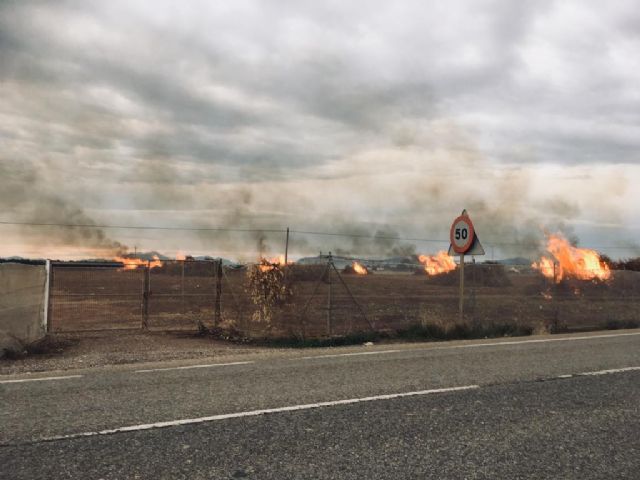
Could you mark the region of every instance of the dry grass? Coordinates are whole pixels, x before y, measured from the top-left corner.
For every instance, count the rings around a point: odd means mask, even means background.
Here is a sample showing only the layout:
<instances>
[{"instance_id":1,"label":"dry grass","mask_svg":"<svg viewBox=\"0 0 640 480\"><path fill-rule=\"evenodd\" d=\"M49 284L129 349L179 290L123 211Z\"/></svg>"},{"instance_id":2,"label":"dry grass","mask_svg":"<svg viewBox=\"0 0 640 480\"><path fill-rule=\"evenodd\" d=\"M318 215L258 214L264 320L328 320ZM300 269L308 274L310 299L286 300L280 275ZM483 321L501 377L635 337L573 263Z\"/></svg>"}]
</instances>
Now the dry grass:
<instances>
[{"instance_id":1,"label":"dry grass","mask_svg":"<svg viewBox=\"0 0 640 480\"><path fill-rule=\"evenodd\" d=\"M331 337L346 337L369 331L369 326L358 307L358 303L376 331L391 335L395 332L411 329L416 325L455 324L458 320L458 279L456 271L437 281L424 275L386 272L374 275L343 275L342 279L355 299L356 304L334 272L331 276L331 287L324 266L296 266L283 269L292 295L285 301L274 306L268 329L263 322L255 322L257 307L249 294L250 282L246 270L227 270L223 281L222 330L240 332L243 338L281 337L286 338L329 338L329 318L331 319ZM512 271L498 265L467 265L467 274L464 323L484 325L497 331L513 329L546 332L586 330L637 324L640 319L640 273L615 271L613 281L602 283L572 281L553 286L537 273ZM112 270L97 272L92 275L70 269L58 283L54 292L52 313L55 327L69 330L123 328L139 328L141 323L141 277L135 273ZM155 329L196 329L198 320L212 326L215 279L207 276L190 275L185 279L187 295L182 303L179 275L162 275L158 272L152 279L150 326ZM329 292L331 288L331 315L329 315ZM64 296L72 291L84 296ZM463 335L466 328L458 327Z\"/></svg>"}]
</instances>

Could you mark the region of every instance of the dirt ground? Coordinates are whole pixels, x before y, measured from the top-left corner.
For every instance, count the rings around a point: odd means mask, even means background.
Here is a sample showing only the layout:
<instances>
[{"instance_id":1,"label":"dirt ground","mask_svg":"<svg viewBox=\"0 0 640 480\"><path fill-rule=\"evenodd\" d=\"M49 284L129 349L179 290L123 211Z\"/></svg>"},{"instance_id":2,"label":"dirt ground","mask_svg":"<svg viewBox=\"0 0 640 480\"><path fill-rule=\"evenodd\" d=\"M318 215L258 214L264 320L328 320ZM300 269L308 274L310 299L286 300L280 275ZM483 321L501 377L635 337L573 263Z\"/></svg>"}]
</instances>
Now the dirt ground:
<instances>
[{"instance_id":1,"label":"dirt ground","mask_svg":"<svg viewBox=\"0 0 640 480\"><path fill-rule=\"evenodd\" d=\"M256 309L250 294L246 270L226 269L222 283L221 312L222 326L235 328L248 337L291 337L320 338L371 330L392 331L420 324L455 322L458 317L458 273L454 272L437 277L389 271L377 272L366 276L333 274L330 280L322 275L324 266L291 266L288 271L293 295L288 303L275 313L270 324L256 320ZM615 323L623 325L640 321L640 272L615 271L613 280L604 283L576 281L553 285L528 267L507 267L487 264L467 269L465 315L468 320L481 323L504 322L541 328L584 330L606 328ZM114 329L140 330L143 317L143 271L126 271L110 268L82 268L74 266L55 269L50 300L51 331L58 333ZM151 270L147 325L154 332L182 330L195 333L199 323L213 326L216 281L211 272L202 269L210 266L192 262L183 275L176 265Z\"/></svg>"},{"instance_id":2,"label":"dirt ground","mask_svg":"<svg viewBox=\"0 0 640 480\"><path fill-rule=\"evenodd\" d=\"M66 370L95 367L106 365L130 364L171 360L181 360L211 358L220 359L236 355L270 352L274 349L234 344L206 337L201 337L186 333L123 331L105 331L107 332L62 333L54 335L55 342L59 342L61 352L52 347L50 353L34 354L18 359L0 359L0 375L42 371Z\"/></svg>"}]
</instances>

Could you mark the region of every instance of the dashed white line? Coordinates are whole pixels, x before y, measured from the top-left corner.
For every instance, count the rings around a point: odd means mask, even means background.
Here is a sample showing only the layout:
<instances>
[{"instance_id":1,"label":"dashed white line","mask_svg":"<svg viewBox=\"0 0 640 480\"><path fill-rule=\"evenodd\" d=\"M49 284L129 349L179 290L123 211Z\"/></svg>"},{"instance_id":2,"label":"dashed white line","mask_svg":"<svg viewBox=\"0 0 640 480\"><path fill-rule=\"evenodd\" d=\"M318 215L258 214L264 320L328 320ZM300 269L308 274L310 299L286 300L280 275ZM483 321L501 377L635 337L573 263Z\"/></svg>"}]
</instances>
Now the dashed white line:
<instances>
[{"instance_id":1,"label":"dashed white line","mask_svg":"<svg viewBox=\"0 0 640 480\"><path fill-rule=\"evenodd\" d=\"M585 335L578 337L544 338L529 340L512 340L504 342L496 342L474 343L462 345L450 345L438 347L412 348L408 348L393 350L377 350L366 352L337 353L326 355L315 355L304 357L295 357L290 360L307 360L323 358L348 357L362 355L374 355L390 353L419 352L427 352L433 350L450 350L458 348L475 348L498 347L506 345L522 345L530 343L569 342L573 341L634 336L640 335L640 332L630 332L626 333L617 333L606 335Z\"/></svg>"},{"instance_id":2,"label":"dashed white line","mask_svg":"<svg viewBox=\"0 0 640 480\"><path fill-rule=\"evenodd\" d=\"M472 348L493 346L510 345L556 342L571 341L578 341L594 339L611 338L627 336L636 336L640 335L640 332L629 332L631 333L609 334L600 335L580 336L556 338L537 339L514 341L504 341L498 342L463 345L444 347L436 347L436 349L461 348Z\"/></svg>"},{"instance_id":3,"label":"dashed white line","mask_svg":"<svg viewBox=\"0 0 640 480\"><path fill-rule=\"evenodd\" d=\"M119 428L71 434L44 438L39 441L49 441L62 440L137 431L209 422L237 418L257 416L269 414L313 409L326 407L400 398L469 390L480 388L478 384L463 386L406 392L332 401L287 406L267 409L256 410L194 418L127 426Z\"/></svg>"},{"instance_id":4,"label":"dashed white line","mask_svg":"<svg viewBox=\"0 0 640 480\"><path fill-rule=\"evenodd\" d=\"M578 375L595 376L611 374L632 371L636 371L640 370L640 366L635 366L633 367L627 367L615 369L601 370L599 371L585 372Z\"/></svg>"},{"instance_id":5,"label":"dashed white line","mask_svg":"<svg viewBox=\"0 0 640 480\"><path fill-rule=\"evenodd\" d=\"M221 367L225 366L242 365L250 364L255 363L252 361L245 361L241 362L220 363L214 364L202 364L186 366L172 367L152 369L147 369L135 370L135 373L145 373L161 371L182 370L205 368Z\"/></svg>"},{"instance_id":6,"label":"dashed white line","mask_svg":"<svg viewBox=\"0 0 640 480\"><path fill-rule=\"evenodd\" d=\"M291 360L328 358L350 356L383 354L392 353L425 352L439 350L461 349L468 348L481 348L543 343L555 342L580 341L595 339L612 338L628 336L639 336L640 332L630 332L628 333L610 334L583 336L538 339L490 342L458 345L438 346L431 346L423 348L414 348L390 350L385 350L336 354L321 355L292 358Z\"/></svg>"},{"instance_id":7,"label":"dashed white line","mask_svg":"<svg viewBox=\"0 0 640 480\"><path fill-rule=\"evenodd\" d=\"M308 356L293 358L290 360L302 360L322 358L344 357L355 356L368 355L385 354L402 352L404 350L398 349L393 350L381 350L377 351L357 352L346 353L336 354L318 355L314 356Z\"/></svg>"},{"instance_id":8,"label":"dashed white line","mask_svg":"<svg viewBox=\"0 0 640 480\"><path fill-rule=\"evenodd\" d=\"M83 375L71 375L67 376L60 376L48 377L34 378L20 379L0 380L0 384L18 383L22 383L40 381L48 381L63 380L83 377Z\"/></svg>"},{"instance_id":9,"label":"dashed white line","mask_svg":"<svg viewBox=\"0 0 640 480\"><path fill-rule=\"evenodd\" d=\"M628 372L633 371L640 371L640 366L635 366L631 367L626 367L614 369L609 369L596 371L582 372L573 374L569 374L559 375L552 378L559 379L567 379L579 377L584 376L596 376L612 374Z\"/></svg>"}]
</instances>

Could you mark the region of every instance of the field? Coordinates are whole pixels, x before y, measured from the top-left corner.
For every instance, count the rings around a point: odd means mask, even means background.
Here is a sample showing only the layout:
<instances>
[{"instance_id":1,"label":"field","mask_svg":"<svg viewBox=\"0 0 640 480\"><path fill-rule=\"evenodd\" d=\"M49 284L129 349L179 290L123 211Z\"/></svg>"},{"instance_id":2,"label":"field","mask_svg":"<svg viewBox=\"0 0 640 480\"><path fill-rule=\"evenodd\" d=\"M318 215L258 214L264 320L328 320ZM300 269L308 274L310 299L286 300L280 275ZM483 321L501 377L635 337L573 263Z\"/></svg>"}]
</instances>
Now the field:
<instances>
[{"instance_id":1,"label":"field","mask_svg":"<svg viewBox=\"0 0 640 480\"><path fill-rule=\"evenodd\" d=\"M391 272L378 272L364 276L332 272L330 279L322 266L288 266L285 279L292 293L284 304L274 308L270 323L261 318L252 297L246 269L225 269L222 277L221 314L222 326L233 327L248 336L259 337L289 336L313 338L341 335L369 330L394 331L417 325L448 325L458 321L458 272L432 277L422 274ZM640 272L616 271L611 281L595 283L587 281L569 280L555 285L527 267L509 269L495 265L478 265L466 269L465 322L480 324L508 323L548 331L583 330L632 326L640 320ZM142 328L144 313L145 269L124 270L110 267L54 267L50 306L53 331L67 331ZM216 291L215 263L186 262L183 273L181 262L150 270L147 324L151 330L196 330L199 322L212 326Z\"/></svg>"}]
</instances>

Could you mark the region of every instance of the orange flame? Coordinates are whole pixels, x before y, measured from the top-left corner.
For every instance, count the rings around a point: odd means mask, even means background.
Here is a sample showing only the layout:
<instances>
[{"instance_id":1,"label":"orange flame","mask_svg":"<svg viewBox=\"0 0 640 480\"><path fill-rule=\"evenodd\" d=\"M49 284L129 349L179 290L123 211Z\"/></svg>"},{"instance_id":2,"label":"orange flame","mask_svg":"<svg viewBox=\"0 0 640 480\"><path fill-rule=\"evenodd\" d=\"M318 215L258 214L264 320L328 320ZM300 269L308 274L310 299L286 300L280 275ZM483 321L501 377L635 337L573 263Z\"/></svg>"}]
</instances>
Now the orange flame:
<instances>
[{"instance_id":1,"label":"orange flame","mask_svg":"<svg viewBox=\"0 0 640 480\"><path fill-rule=\"evenodd\" d=\"M139 267L149 265L150 269L151 268L163 267L163 263L157 255L153 255L153 260L149 261L140 258L132 257L131 258L127 257L117 256L112 259L116 262L119 262L123 264L122 270L133 270Z\"/></svg>"},{"instance_id":2,"label":"orange flame","mask_svg":"<svg viewBox=\"0 0 640 480\"><path fill-rule=\"evenodd\" d=\"M559 234L549 234L547 240L547 251L551 254L551 258L543 256L539 261L532 264L533 268L538 270L546 277L550 279L555 279L557 284L565 278L576 278L582 280L608 280L612 274L609 266L604 263L600 257L599 253L594 250L576 247L571 245L568 240Z\"/></svg>"},{"instance_id":3,"label":"orange flame","mask_svg":"<svg viewBox=\"0 0 640 480\"><path fill-rule=\"evenodd\" d=\"M453 258L449 256L447 251L443 250L433 255L420 255L418 258L420 263L424 264L424 268L426 273L431 276L433 275L437 275L451 271L456 269L456 264Z\"/></svg>"},{"instance_id":4,"label":"orange flame","mask_svg":"<svg viewBox=\"0 0 640 480\"><path fill-rule=\"evenodd\" d=\"M361 275L366 275L369 273L366 267L359 263L355 261L353 261L352 266L353 269L356 274Z\"/></svg>"},{"instance_id":5,"label":"orange flame","mask_svg":"<svg viewBox=\"0 0 640 480\"><path fill-rule=\"evenodd\" d=\"M277 267L285 266L285 259L284 255L280 255L269 259L262 257L258 266L258 267L262 272L266 272L271 270Z\"/></svg>"},{"instance_id":6,"label":"orange flame","mask_svg":"<svg viewBox=\"0 0 640 480\"><path fill-rule=\"evenodd\" d=\"M176 260L181 261L187 260L186 259L186 254L181 251L178 251L176 254Z\"/></svg>"}]
</instances>

